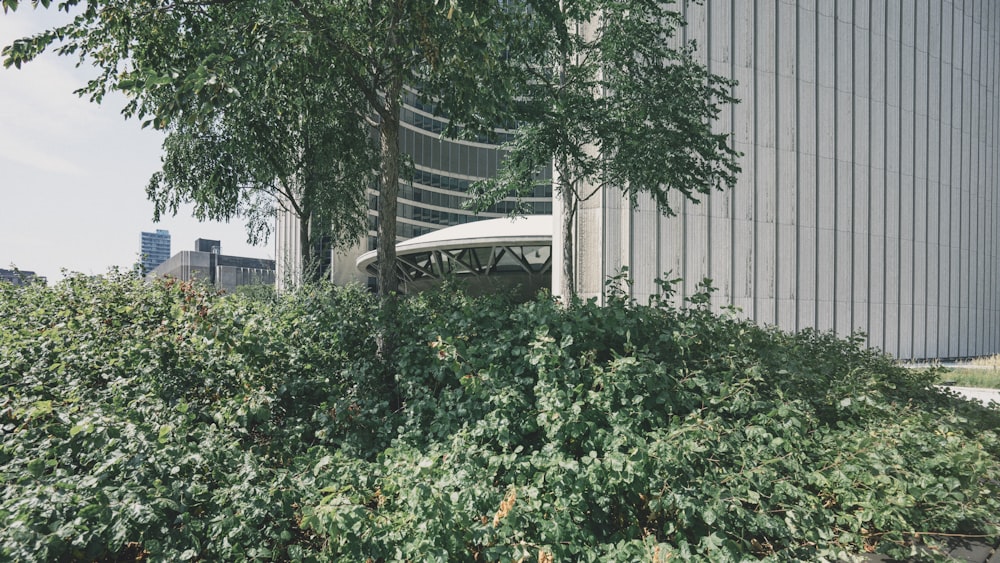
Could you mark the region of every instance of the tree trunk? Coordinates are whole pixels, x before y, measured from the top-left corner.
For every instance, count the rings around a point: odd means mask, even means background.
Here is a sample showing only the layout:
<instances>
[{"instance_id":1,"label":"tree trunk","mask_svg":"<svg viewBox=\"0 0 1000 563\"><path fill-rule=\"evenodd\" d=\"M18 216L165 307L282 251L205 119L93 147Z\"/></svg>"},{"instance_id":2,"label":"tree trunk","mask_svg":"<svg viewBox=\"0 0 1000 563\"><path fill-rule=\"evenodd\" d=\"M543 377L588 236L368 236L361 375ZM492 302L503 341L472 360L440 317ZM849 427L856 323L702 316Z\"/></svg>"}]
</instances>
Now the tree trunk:
<instances>
[{"instance_id":1,"label":"tree trunk","mask_svg":"<svg viewBox=\"0 0 1000 563\"><path fill-rule=\"evenodd\" d=\"M381 163L378 205L377 255L378 265L377 279L380 302L381 325L376 339L379 357L388 368L393 364L396 339L395 330L396 304L399 281L396 265L396 233L397 203L399 187L400 153L399 140L400 100L402 88L402 74L397 74L390 79L385 91L385 110L379 127ZM394 374L390 368L386 382L390 388L390 401L395 402Z\"/></svg>"},{"instance_id":2,"label":"tree trunk","mask_svg":"<svg viewBox=\"0 0 1000 563\"><path fill-rule=\"evenodd\" d=\"M310 233L310 227L311 219L308 213L304 213L299 218L300 264L298 275L300 285L310 284L314 281L310 272L312 260Z\"/></svg>"},{"instance_id":3,"label":"tree trunk","mask_svg":"<svg viewBox=\"0 0 1000 563\"><path fill-rule=\"evenodd\" d=\"M566 304L570 304L577 295L577 290L575 278L575 218L579 203L572 188L565 184L567 175L556 174L557 182L564 185L553 186L554 191L560 199L562 216L562 227L561 232L563 239L561 262L562 277L559 292Z\"/></svg>"},{"instance_id":4,"label":"tree trunk","mask_svg":"<svg viewBox=\"0 0 1000 563\"><path fill-rule=\"evenodd\" d=\"M399 281L396 268L396 231L397 203L399 187L400 153L399 140L400 98L402 87L402 76L398 75L392 78L386 89L385 96L386 113L383 117L379 127L381 159L380 181L378 203L378 236L377 243L378 271L377 278L379 295L384 299L390 298L399 290Z\"/></svg>"}]
</instances>

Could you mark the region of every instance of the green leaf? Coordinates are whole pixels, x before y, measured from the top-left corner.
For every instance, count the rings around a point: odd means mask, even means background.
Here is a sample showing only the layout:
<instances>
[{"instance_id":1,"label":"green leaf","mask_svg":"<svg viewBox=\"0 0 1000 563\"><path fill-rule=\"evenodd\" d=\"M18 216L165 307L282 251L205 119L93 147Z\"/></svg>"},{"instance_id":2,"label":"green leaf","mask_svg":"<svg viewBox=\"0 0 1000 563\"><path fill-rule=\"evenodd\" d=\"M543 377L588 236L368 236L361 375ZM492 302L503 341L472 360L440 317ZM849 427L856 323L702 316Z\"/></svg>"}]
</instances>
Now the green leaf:
<instances>
[{"instance_id":1,"label":"green leaf","mask_svg":"<svg viewBox=\"0 0 1000 563\"><path fill-rule=\"evenodd\" d=\"M162 444L167 442L173 429L172 425L164 424L159 427L157 441Z\"/></svg>"}]
</instances>

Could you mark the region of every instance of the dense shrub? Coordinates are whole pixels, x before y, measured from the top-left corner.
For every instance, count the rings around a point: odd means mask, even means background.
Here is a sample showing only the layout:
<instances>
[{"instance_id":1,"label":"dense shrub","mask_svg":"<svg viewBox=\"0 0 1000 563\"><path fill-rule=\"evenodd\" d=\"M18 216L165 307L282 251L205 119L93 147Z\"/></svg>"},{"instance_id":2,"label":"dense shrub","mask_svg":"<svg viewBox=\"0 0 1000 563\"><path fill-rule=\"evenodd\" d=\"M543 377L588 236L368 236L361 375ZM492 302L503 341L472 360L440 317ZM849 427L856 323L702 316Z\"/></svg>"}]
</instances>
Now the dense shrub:
<instances>
[{"instance_id":1,"label":"dense shrub","mask_svg":"<svg viewBox=\"0 0 1000 563\"><path fill-rule=\"evenodd\" d=\"M376 361L377 304L359 288L313 287L285 295L217 295L173 280L149 285L123 274L104 280L75 277L50 287L0 287L0 558L18 560L309 560L512 561L821 560L872 550L903 556L948 534L996 536L1000 509L999 409L978 406L931 386L936 374L906 370L855 340L812 331L790 334L708 312L703 294L681 309L658 301L644 307L615 296L607 307L577 302L566 308L545 297L519 306L497 297L470 299L454 288L403 300L392 331L399 339L391 366Z\"/></svg>"}]
</instances>

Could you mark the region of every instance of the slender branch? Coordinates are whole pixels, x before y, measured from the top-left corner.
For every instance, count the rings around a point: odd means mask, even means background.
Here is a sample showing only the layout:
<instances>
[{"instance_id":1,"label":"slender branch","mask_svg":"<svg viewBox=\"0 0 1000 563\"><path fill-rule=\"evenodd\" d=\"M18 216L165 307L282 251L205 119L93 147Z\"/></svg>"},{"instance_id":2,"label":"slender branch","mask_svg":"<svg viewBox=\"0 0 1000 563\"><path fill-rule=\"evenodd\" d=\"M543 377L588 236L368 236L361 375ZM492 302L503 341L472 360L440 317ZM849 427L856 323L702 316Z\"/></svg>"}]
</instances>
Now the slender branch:
<instances>
[{"instance_id":1,"label":"slender branch","mask_svg":"<svg viewBox=\"0 0 1000 563\"><path fill-rule=\"evenodd\" d=\"M292 5L296 8L314 31L319 34L321 38L337 52L347 53L346 60L371 61L371 57L366 57L349 43L341 40L327 30L313 13L305 7L302 0L291 0ZM377 72L373 72L373 80L367 81L352 65L348 64L343 66L348 77L366 99L371 107L383 117L386 111L383 102L378 93L378 86L380 79ZM377 71L377 65L373 65L372 71Z\"/></svg>"}]
</instances>

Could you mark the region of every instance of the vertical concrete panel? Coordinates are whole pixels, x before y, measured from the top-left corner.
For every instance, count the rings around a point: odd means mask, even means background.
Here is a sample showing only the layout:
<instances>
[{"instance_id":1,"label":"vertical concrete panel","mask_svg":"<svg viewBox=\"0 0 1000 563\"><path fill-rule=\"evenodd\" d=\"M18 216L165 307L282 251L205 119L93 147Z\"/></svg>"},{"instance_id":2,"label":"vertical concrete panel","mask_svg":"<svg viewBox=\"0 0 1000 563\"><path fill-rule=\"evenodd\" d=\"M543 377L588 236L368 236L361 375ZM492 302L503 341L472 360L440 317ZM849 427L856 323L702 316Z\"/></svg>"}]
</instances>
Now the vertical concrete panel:
<instances>
[{"instance_id":1,"label":"vertical concrete panel","mask_svg":"<svg viewBox=\"0 0 1000 563\"><path fill-rule=\"evenodd\" d=\"M887 349L884 326L886 306L886 278L885 274L886 256L885 221L885 173L883 168L873 168L870 178L870 191L869 195L871 224L870 236L868 293L872 306L869 318L870 342L883 349ZM873 146L882 146L885 138L874 134L879 129L873 126ZM881 121L873 121L874 126Z\"/></svg>"},{"instance_id":2,"label":"vertical concrete panel","mask_svg":"<svg viewBox=\"0 0 1000 563\"><path fill-rule=\"evenodd\" d=\"M931 358L941 357L941 345L940 341L942 334L940 327L940 315L938 273L940 256L939 245L935 242L929 242L928 247L928 275L926 280L928 297L927 304L927 348L925 356Z\"/></svg>"},{"instance_id":3,"label":"vertical concrete panel","mask_svg":"<svg viewBox=\"0 0 1000 563\"><path fill-rule=\"evenodd\" d=\"M733 254L732 258L733 304L751 318L755 316L753 283L755 266L754 227L755 193L755 111L755 49L754 24L756 16L754 2L732 2L734 76L739 82L734 95L742 101L734 109L734 133L735 147L744 154L740 161L742 172L734 191L732 242Z\"/></svg>"},{"instance_id":4,"label":"vertical concrete panel","mask_svg":"<svg viewBox=\"0 0 1000 563\"><path fill-rule=\"evenodd\" d=\"M709 8L707 4L688 2L683 4L683 11L687 24L683 30L683 37L685 41L689 42L693 41L697 44L698 48L694 55L695 59L702 64L707 64L709 60L711 51L707 47L710 28L708 24Z\"/></svg>"},{"instance_id":5,"label":"vertical concrete panel","mask_svg":"<svg viewBox=\"0 0 1000 563\"><path fill-rule=\"evenodd\" d=\"M777 0L757 2L754 25L754 70L755 86L754 111L755 119L754 140L756 157L754 182L756 194L754 215L755 231L755 271L753 279L754 310L753 319L762 324L775 324L775 294L777 259L776 254L776 237L777 176L776 159L778 116L777 79Z\"/></svg>"},{"instance_id":6,"label":"vertical concrete panel","mask_svg":"<svg viewBox=\"0 0 1000 563\"><path fill-rule=\"evenodd\" d=\"M753 160L747 153L753 146L738 143L735 147L745 155L740 160L743 171L733 191L734 215L732 231L732 272L734 304L743 309L746 314L752 316L753 283L754 271L754 226L753 217L754 205Z\"/></svg>"},{"instance_id":7,"label":"vertical concrete panel","mask_svg":"<svg viewBox=\"0 0 1000 563\"><path fill-rule=\"evenodd\" d=\"M899 223L900 197L900 180L898 172L887 172L885 180L885 204L886 208L885 221L886 230L885 245L885 272L886 324L885 329L888 335L887 346L894 353L898 352L900 339L899 315L901 299L901 247ZM893 319L892 323L888 319Z\"/></svg>"},{"instance_id":8,"label":"vertical concrete panel","mask_svg":"<svg viewBox=\"0 0 1000 563\"><path fill-rule=\"evenodd\" d=\"M731 245L732 239L732 219L729 213L732 200L731 192L717 193L712 194L710 202L713 210L711 227L709 231L709 242L711 253L710 276L718 290L712 297L713 305L717 307L732 305L732 260L733 250Z\"/></svg>"},{"instance_id":9,"label":"vertical concrete panel","mask_svg":"<svg viewBox=\"0 0 1000 563\"><path fill-rule=\"evenodd\" d=\"M1000 12L994 2L987 5L985 21L987 41L986 52L987 96L987 120L988 125L986 147L987 163L985 167L987 208L987 226L985 230L988 239L987 280L987 318L984 330L986 353L992 353L1000 348L998 340L998 302L997 293L994 289L1000 281L998 270L998 246L1000 240L998 236L997 191L1000 186L998 179L1000 160L997 154L998 102L1000 98L997 94L998 39Z\"/></svg>"},{"instance_id":10,"label":"vertical concrete panel","mask_svg":"<svg viewBox=\"0 0 1000 563\"><path fill-rule=\"evenodd\" d=\"M655 243L651 244L631 244L631 254L629 262L630 274L633 280L633 290L642 303L645 296L657 293L653 279L660 277L660 254L669 254L677 252L682 242L678 240L665 238L660 233L660 216L650 195L646 194L640 194L637 209L631 211L630 225L631 231L630 240L637 240L637 237L646 237Z\"/></svg>"},{"instance_id":11,"label":"vertical concrete panel","mask_svg":"<svg viewBox=\"0 0 1000 563\"><path fill-rule=\"evenodd\" d=\"M854 217L853 223L855 227L852 257L852 300L854 304L852 319L853 328L869 333L869 312L871 305L869 293L870 263L870 249L871 245L869 227L870 219L869 214L871 209L869 195L869 169L866 165L854 164L854 184L855 188ZM868 140L868 132L866 127L856 127L856 135L858 139L863 138Z\"/></svg>"},{"instance_id":12,"label":"vertical concrete panel","mask_svg":"<svg viewBox=\"0 0 1000 563\"><path fill-rule=\"evenodd\" d=\"M950 277L949 285L950 289L949 302L950 339L949 350L950 355L955 356L961 355L961 301L962 249L960 236L961 230L961 188L960 179L955 179L950 192L949 210L950 216L950 249L951 257L949 269ZM953 148L959 143L953 143ZM955 152L951 154L958 156Z\"/></svg>"},{"instance_id":13,"label":"vertical concrete panel","mask_svg":"<svg viewBox=\"0 0 1000 563\"><path fill-rule=\"evenodd\" d=\"M798 328L817 326L816 273L818 267L817 258L817 231L813 229L801 229L798 234L799 245L798 262L798 276L799 280L798 293Z\"/></svg>"},{"instance_id":14,"label":"vertical concrete panel","mask_svg":"<svg viewBox=\"0 0 1000 563\"><path fill-rule=\"evenodd\" d=\"M711 219L708 229L710 257L709 274L717 290L712 296L712 305L718 308L732 304L732 219L731 208L733 204L731 189L722 192L716 191L708 196L707 203ZM706 3L706 27L708 31L703 47L709 54L709 70L716 74L731 78L733 73L732 44L732 5L728 2ZM731 107L724 109L716 126L717 131L731 133L733 127Z\"/></svg>"},{"instance_id":15,"label":"vertical concrete panel","mask_svg":"<svg viewBox=\"0 0 1000 563\"><path fill-rule=\"evenodd\" d=\"M697 291L698 285L705 278L709 277L709 219L707 215L692 215L687 218L686 231L686 241L684 270L686 274L685 279L685 292L689 295Z\"/></svg>"},{"instance_id":16,"label":"vertical concrete panel","mask_svg":"<svg viewBox=\"0 0 1000 563\"><path fill-rule=\"evenodd\" d=\"M926 358L927 342L927 309L926 290L927 246L926 242L913 241L914 263L914 292L913 315L913 340L914 344L913 355L917 358Z\"/></svg>"},{"instance_id":17,"label":"vertical concrete panel","mask_svg":"<svg viewBox=\"0 0 1000 563\"><path fill-rule=\"evenodd\" d=\"M834 158L820 156L818 160L817 177L818 177L817 238L817 323L820 330L829 330L834 328L834 312L836 269L836 185L835 180L836 168Z\"/></svg>"},{"instance_id":18,"label":"vertical concrete panel","mask_svg":"<svg viewBox=\"0 0 1000 563\"><path fill-rule=\"evenodd\" d=\"M972 224L973 220L971 191L973 178L971 173L972 159L975 149L972 144L971 132L973 118L972 97L973 87L971 78L972 64L972 48L971 12L968 5L962 4L959 18L961 54L961 87L960 138L961 172L960 176L961 194L961 249L960 310L961 320L959 325L961 333L959 353L964 356L970 354L973 337L972 330L973 317L972 312L972 297L974 290L974 265L972 261Z\"/></svg>"},{"instance_id":19,"label":"vertical concrete panel","mask_svg":"<svg viewBox=\"0 0 1000 563\"><path fill-rule=\"evenodd\" d=\"M836 187L837 191L835 240L834 297L837 304L837 314L835 320L835 327L839 334L848 334L854 325L851 316L853 310L851 306L854 274L852 223L853 217L853 167L849 161L840 160L836 161Z\"/></svg>"},{"instance_id":20,"label":"vertical concrete panel","mask_svg":"<svg viewBox=\"0 0 1000 563\"><path fill-rule=\"evenodd\" d=\"M752 221L737 219L734 223L734 258L733 262L734 276L734 296L733 301L734 305L742 310L744 314L752 318L754 314L753 279L754 264L753 225Z\"/></svg>"},{"instance_id":21,"label":"vertical concrete panel","mask_svg":"<svg viewBox=\"0 0 1000 563\"><path fill-rule=\"evenodd\" d=\"M710 62L713 72L717 74L728 75L732 62L732 45L730 39L732 35L731 31L732 21L732 6L730 2L714 2L707 4L708 13L707 15L709 32L707 42L702 48L710 52Z\"/></svg>"},{"instance_id":22,"label":"vertical concrete panel","mask_svg":"<svg viewBox=\"0 0 1000 563\"><path fill-rule=\"evenodd\" d=\"M796 28L797 32L796 42L797 68L800 83L817 83L817 71L816 54L818 37L817 32L817 20L815 11L800 3L798 8Z\"/></svg>"},{"instance_id":23,"label":"vertical concrete panel","mask_svg":"<svg viewBox=\"0 0 1000 563\"><path fill-rule=\"evenodd\" d=\"M755 205L755 259L754 294L756 302L754 318L759 322L773 325L775 312L774 306L776 275L776 184L777 178L775 162L777 152L773 146L758 144L756 148L755 177L756 200ZM764 119L768 122L774 123L775 106L772 99L769 104L757 106L763 113L770 114L770 119Z\"/></svg>"},{"instance_id":24,"label":"vertical concrete panel","mask_svg":"<svg viewBox=\"0 0 1000 563\"><path fill-rule=\"evenodd\" d=\"M850 333L853 327L853 308L852 304L853 282L853 240L854 184L852 160L854 149L854 92L853 4L849 2L838 3L835 24L835 44L832 50L835 69L834 98L834 153L836 161L834 171L835 206L834 211L835 244L834 251L834 299L835 303L834 328L840 334L845 335Z\"/></svg>"},{"instance_id":25,"label":"vertical concrete panel","mask_svg":"<svg viewBox=\"0 0 1000 563\"><path fill-rule=\"evenodd\" d=\"M869 231L870 235L868 292L871 305L869 316L869 343L888 352L885 325L886 306L885 285L886 243L885 236L885 146L886 86L886 6L883 2L869 3L871 38L869 48L870 58L869 85L870 106L869 121L870 132L869 179Z\"/></svg>"},{"instance_id":26,"label":"vertical concrete panel","mask_svg":"<svg viewBox=\"0 0 1000 563\"><path fill-rule=\"evenodd\" d=\"M776 28L781 32L776 34L775 55L777 60L776 113L777 128L776 175L776 208L775 219L777 224L776 241L776 285L775 289L776 311L775 322L780 326L792 329L797 328L797 285L798 265L795 260L798 247L798 173L796 152L798 148L798 92L796 81L798 76L796 47L798 43L797 21L798 9L794 3L777 2Z\"/></svg>"},{"instance_id":27,"label":"vertical concrete panel","mask_svg":"<svg viewBox=\"0 0 1000 563\"><path fill-rule=\"evenodd\" d=\"M981 235L983 202L981 180L981 166L983 141L982 136L983 108L981 104L981 49L982 41L980 11L978 2L969 7L972 11L972 22L970 31L972 48L971 53L970 78L971 94L970 113L977 117L971 119L970 192L971 213L972 217L970 228L971 232L970 245L972 277L970 299L970 354L975 355L981 350L982 306L983 280L982 275L983 257L982 253L983 243Z\"/></svg>"},{"instance_id":28,"label":"vertical concrete panel","mask_svg":"<svg viewBox=\"0 0 1000 563\"><path fill-rule=\"evenodd\" d=\"M657 269L662 271L656 273L655 277L659 277L663 274L669 272L670 278L682 277L686 275L684 271L684 253L686 249L685 238L685 222L683 217L660 217L658 219L658 230L661 242L658 249ZM634 239L633 244L637 244L641 239ZM678 286L678 290L683 289Z\"/></svg>"},{"instance_id":29,"label":"vertical concrete panel","mask_svg":"<svg viewBox=\"0 0 1000 563\"><path fill-rule=\"evenodd\" d=\"M798 89L799 111L799 141L800 151L797 158L798 183L797 222L799 226L797 262L798 263L797 284L798 294L803 301L800 307L799 326L811 326L815 319L816 289L818 278L817 247L816 229L818 222L818 182L816 147L817 114L815 110L816 91L814 82L807 82L810 76L800 72L803 81ZM809 55L803 52L803 57Z\"/></svg>"},{"instance_id":30,"label":"vertical concrete panel","mask_svg":"<svg viewBox=\"0 0 1000 563\"><path fill-rule=\"evenodd\" d=\"M631 252L622 252L622 242L627 239L630 229L631 208L622 191L614 187L610 187L603 190L604 199L603 230L603 251L601 255L601 267L603 274L601 280L595 280L591 291L596 290L599 294L603 292L604 284L607 278L620 272L623 266L630 266L631 258Z\"/></svg>"}]
</instances>

